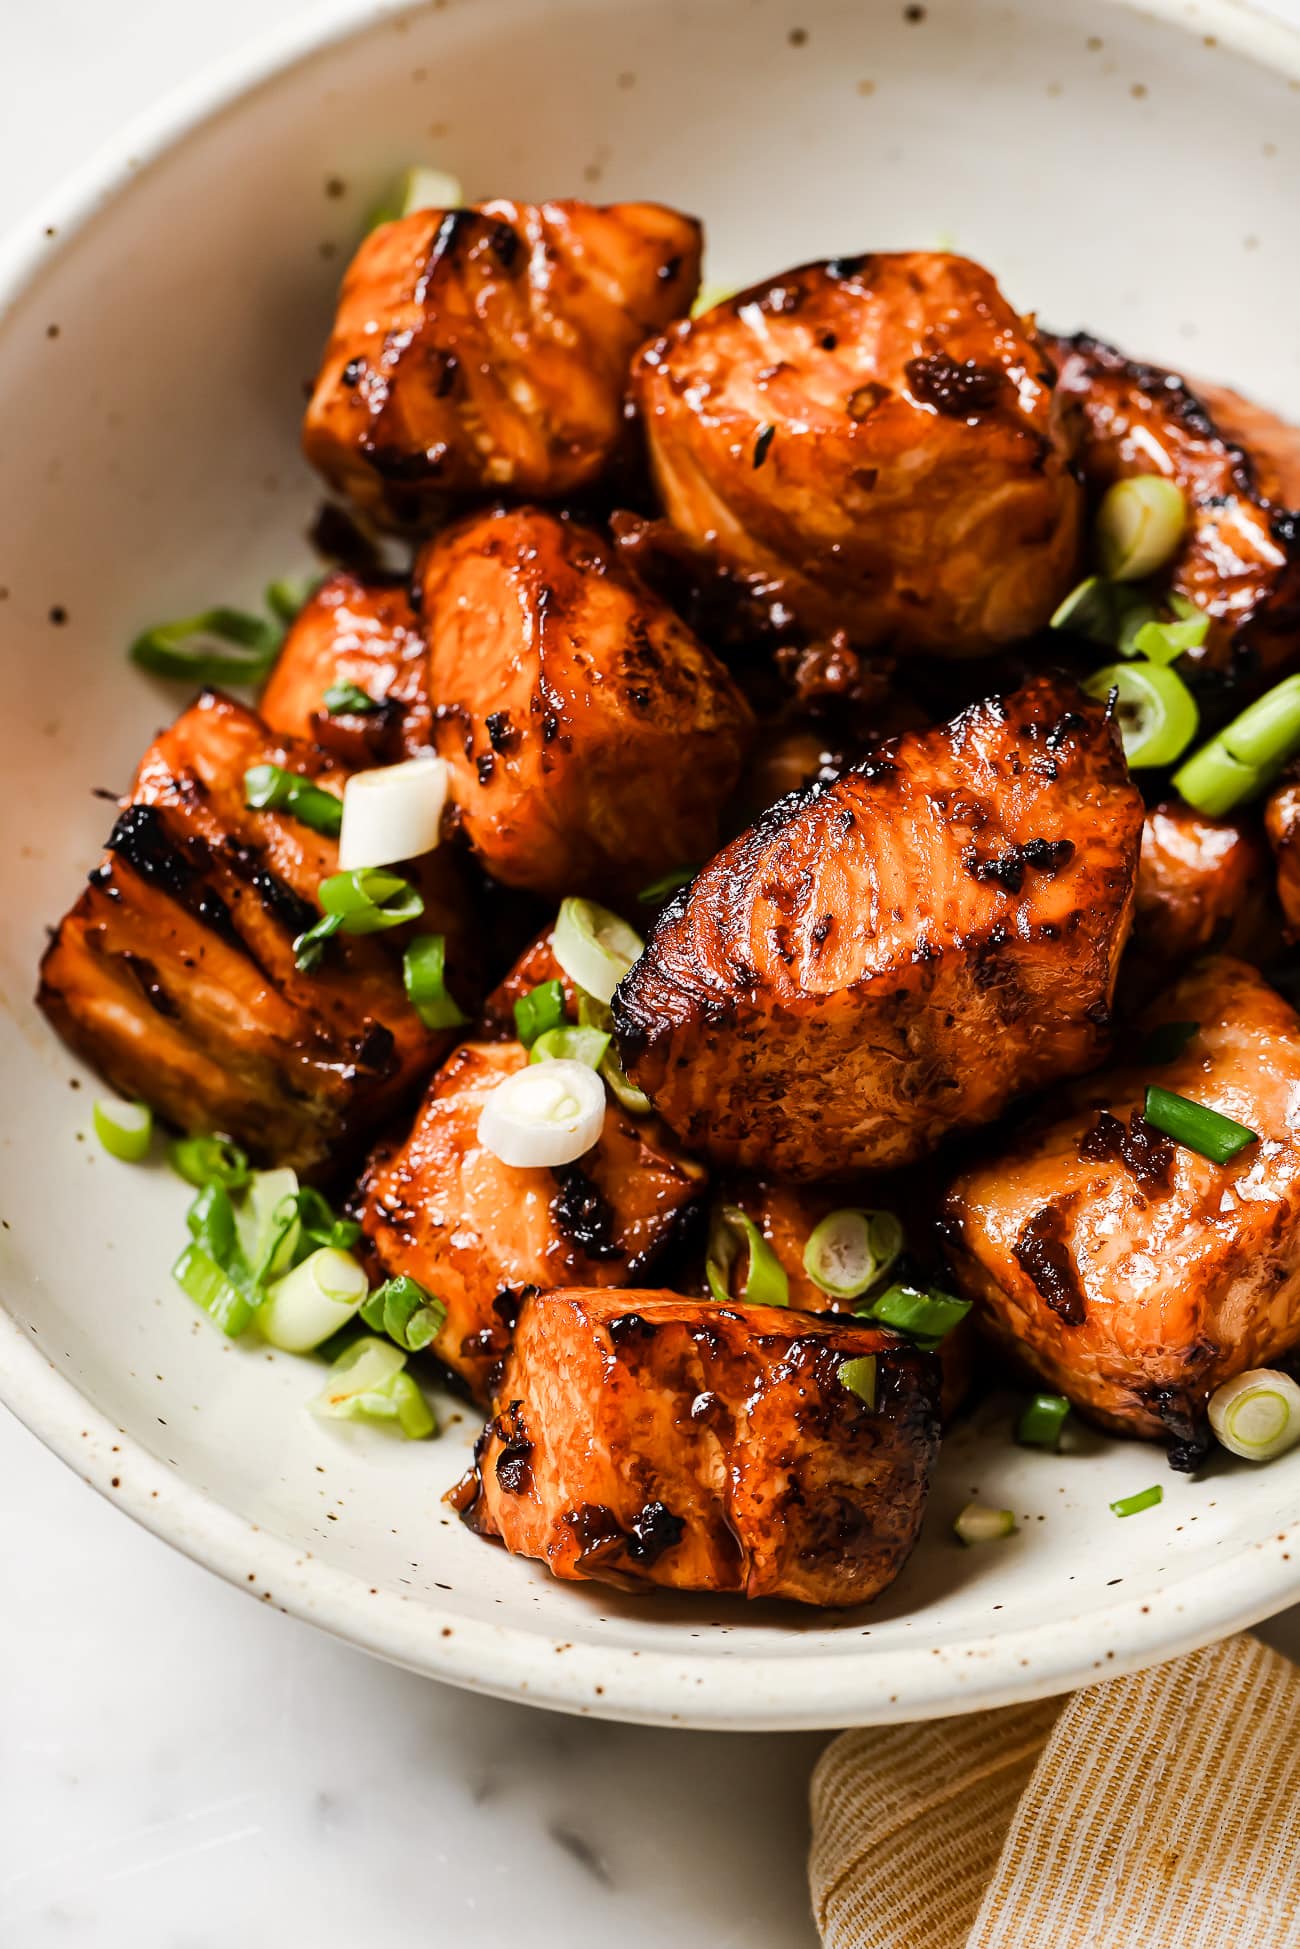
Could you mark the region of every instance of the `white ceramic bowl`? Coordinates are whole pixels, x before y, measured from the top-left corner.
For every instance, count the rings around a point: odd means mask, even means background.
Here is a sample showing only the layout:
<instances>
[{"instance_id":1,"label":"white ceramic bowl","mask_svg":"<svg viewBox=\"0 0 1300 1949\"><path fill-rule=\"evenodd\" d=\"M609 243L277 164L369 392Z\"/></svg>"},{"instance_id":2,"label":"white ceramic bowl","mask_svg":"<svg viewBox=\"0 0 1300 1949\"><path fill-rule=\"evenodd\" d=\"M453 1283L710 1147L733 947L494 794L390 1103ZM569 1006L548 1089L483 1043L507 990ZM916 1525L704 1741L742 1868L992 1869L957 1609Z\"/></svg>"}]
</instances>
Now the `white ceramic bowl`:
<instances>
[{"instance_id":1,"label":"white ceramic bowl","mask_svg":"<svg viewBox=\"0 0 1300 1949\"><path fill-rule=\"evenodd\" d=\"M1009 1402L989 1401L947 1444L921 1546L896 1585L870 1612L842 1616L565 1586L467 1535L441 1502L474 1432L455 1406L437 1445L397 1445L366 1429L321 1427L302 1410L319 1369L222 1340L169 1283L187 1192L163 1171L118 1166L85 1137L93 1088L29 1003L44 930L73 898L110 819L91 787L121 788L148 735L181 701L126 666L122 648L142 623L257 594L267 577L307 565L301 534L318 492L296 451L302 395L330 315L333 287L375 190L411 158L461 174L470 193L662 197L708 219L710 281L734 283L819 254L950 241L991 265L1015 300L1065 329L1086 324L1148 355L1238 382L1271 403L1300 407L1293 193L1300 150L1300 42L1235 4L930 0L921 8L858 0L443 0L402 14L349 4L186 94L127 137L12 241L0 265L0 677L7 721L1 949L0 1394L27 1424L122 1508L244 1588L396 1661L464 1685L620 1718L726 1727L831 1725L947 1713L1057 1690L1210 1640L1300 1596L1300 1452L1263 1471L1225 1463L1195 1483L1169 1475L1157 1449L1087 1437L1059 1459L1022 1453L1008 1441ZM952 1514L974 1494L1019 1514L1011 1542L966 1552L950 1538ZM1109 1500L1163 1481L1163 1506L1120 1522Z\"/></svg>"}]
</instances>

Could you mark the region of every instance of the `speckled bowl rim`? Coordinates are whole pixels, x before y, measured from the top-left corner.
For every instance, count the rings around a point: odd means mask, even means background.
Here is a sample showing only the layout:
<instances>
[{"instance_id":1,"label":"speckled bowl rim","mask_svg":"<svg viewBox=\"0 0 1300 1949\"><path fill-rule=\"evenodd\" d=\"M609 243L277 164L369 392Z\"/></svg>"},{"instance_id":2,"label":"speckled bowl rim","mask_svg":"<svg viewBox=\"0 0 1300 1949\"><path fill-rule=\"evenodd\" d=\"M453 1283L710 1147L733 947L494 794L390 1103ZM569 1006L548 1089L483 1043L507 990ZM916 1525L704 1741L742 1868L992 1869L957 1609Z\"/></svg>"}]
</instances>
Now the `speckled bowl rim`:
<instances>
[{"instance_id":1,"label":"speckled bowl rim","mask_svg":"<svg viewBox=\"0 0 1300 1949\"><path fill-rule=\"evenodd\" d=\"M1282 1531L1235 1556L1230 1577L1219 1563L1180 1578L1163 1592L1113 1601L1067 1630L1064 1620L996 1630L924 1657L916 1646L788 1655L700 1655L685 1636L671 1650L628 1652L574 1642L560 1660L547 1634L471 1619L433 1603L370 1587L251 1523L182 1479L92 1406L8 1313L0 1307L0 1399L38 1438L97 1490L149 1530L249 1594L408 1669L489 1694L622 1721L722 1730L803 1729L937 1717L1042 1697L1189 1651L1261 1620L1300 1597L1300 1528ZM432 12L437 0L328 0L181 86L129 124L0 242L0 320L105 205L182 140L297 64L387 20ZM1235 0L1094 0L1098 10L1123 9L1202 34L1274 71L1300 81L1300 31Z\"/></svg>"}]
</instances>

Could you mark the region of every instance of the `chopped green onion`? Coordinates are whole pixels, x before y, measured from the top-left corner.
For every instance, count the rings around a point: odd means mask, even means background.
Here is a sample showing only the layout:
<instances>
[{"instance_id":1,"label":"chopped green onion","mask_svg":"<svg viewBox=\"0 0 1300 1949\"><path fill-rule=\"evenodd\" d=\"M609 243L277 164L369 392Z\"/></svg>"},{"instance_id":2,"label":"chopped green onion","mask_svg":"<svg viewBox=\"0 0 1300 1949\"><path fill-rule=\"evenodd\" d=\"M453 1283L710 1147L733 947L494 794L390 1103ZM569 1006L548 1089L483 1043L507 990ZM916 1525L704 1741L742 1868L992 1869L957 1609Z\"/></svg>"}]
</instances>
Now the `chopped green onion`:
<instances>
[{"instance_id":1,"label":"chopped green onion","mask_svg":"<svg viewBox=\"0 0 1300 1949\"><path fill-rule=\"evenodd\" d=\"M318 885L317 896L324 910L323 917L294 941L295 961L300 971L309 972L318 964L326 941L339 931L352 935L362 935L399 926L419 917L425 908L421 895L408 881L381 868L361 868L329 876Z\"/></svg>"},{"instance_id":2,"label":"chopped green onion","mask_svg":"<svg viewBox=\"0 0 1300 1949\"><path fill-rule=\"evenodd\" d=\"M1125 1518L1160 1504L1163 1499L1163 1490L1160 1484L1156 1484L1142 1491L1109 1503L1110 1510L1118 1517Z\"/></svg>"},{"instance_id":3,"label":"chopped green onion","mask_svg":"<svg viewBox=\"0 0 1300 1949\"><path fill-rule=\"evenodd\" d=\"M237 1234L234 1207L229 1193L225 1187L217 1183L209 1183L203 1187L187 1209L186 1226L194 1243L206 1252L224 1269L235 1255Z\"/></svg>"},{"instance_id":4,"label":"chopped green onion","mask_svg":"<svg viewBox=\"0 0 1300 1949\"><path fill-rule=\"evenodd\" d=\"M1049 625L1052 629L1069 631L1103 646L1112 646L1115 642L1117 624L1112 586L1097 575L1091 575L1081 582L1065 597L1051 616Z\"/></svg>"},{"instance_id":5,"label":"chopped green onion","mask_svg":"<svg viewBox=\"0 0 1300 1949\"><path fill-rule=\"evenodd\" d=\"M418 935L405 948L403 960L403 977L407 996L427 1028L434 1030L456 1027L468 1020L447 989L445 977L446 939L442 934Z\"/></svg>"},{"instance_id":6,"label":"chopped green onion","mask_svg":"<svg viewBox=\"0 0 1300 1949\"><path fill-rule=\"evenodd\" d=\"M1003 1539L1015 1533L1014 1514L1008 1510L999 1510L971 1501L961 1511L953 1523L954 1531L963 1544L970 1546Z\"/></svg>"},{"instance_id":7,"label":"chopped green onion","mask_svg":"<svg viewBox=\"0 0 1300 1949\"><path fill-rule=\"evenodd\" d=\"M324 836L336 838L340 832L342 820L342 798L276 764L265 763L249 768L244 775L245 804L252 808L284 812L312 830Z\"/></svg>"},{"instance_id":8,"label":"chopped green onion","mask_svg":"<svg viewBox=\"0 0 1300 1949\"><path fill-rule=\"evenodd\" d=\"M1132 639L1133 649L1127 654L1135 654L1159 665L1171 664L1184 654L1202 646L1208 633L1210 619L1206 615L1194 620L1163 621L1146 619L1137 629Z\"/></svg>"},{"instance_id":9,"label":"chopped green onion","mask_svg":"<svg viewBox=\"0 0 1300 1949\"><path fill-rule=\"evenodd\" d=\"M1259 1139L1257 1133L1210 1108L1156 1086L1148 1086L1143 1114L1146 1122L1179 1144L1222 1166Z\"/></svg>"},{"instance_id":10,"label":"chopped green onion","mask_svg":"<svg viewBox=\"0 0 1300 1949\"><path fill-rule=\"evenodd\" d=\"M613 1037L613 1020L610 1008L579 989L577 998L579 1022L582 1027L596 1030L610 1038L600 1064L600 1074L620 1106L632 1115L646 1116L652 1108L649 1098L625 1075Z\"/></svg>"},{"instance_id":11,"label":"chopped green onion","mask_svg":"<svg viewBox=\"0 0 1300 1949\"><path fill-rule=\"evenodd\" d=\"M426 209L454 210L463 206L464 194L460 181L449 173L421 164L407 169L369 213L366 228L373 229L381 223L396 221Z\"/></svg>"},{"instance_id":12,"label":"chopped green onion","mask_svg":"<svg viewBox=\"0 0 1300 1949\"><path fill-rule=\"evenodd\" d=\"M268 1343L285 1351L300 1353L310 1351L332 1336L354 1316L369 1290L366 1275L360 1264L349 1253L327 1246L318 1249L273 1284L257 1315L259 1328Z\"/></svg>"},{"instance_id":13,"label":"chopped green onion","mask_svg":"<svg viewBox=\"0 0 1300 1949\"><path fill-rule=\"evenodd\" d=\"M935 1289L922 1290L897 1282L864 1307L856 1309L860 1317L872 1319L915 1340L924 1349L931 1350L966 1317L971 1303Z\"/></svg>"},{"instance_id":14,"label":"chopped green onion","mask_svg":"<svg viewBox=\"0 0 1300 1949\"><path fill-rule=\"evenodd\" d=\"M296 1195L296 1211L301 1235L299 1245L304 1241L312 1247L328 1247L347 1252L360 1240L362 1227L355 1221L337 1216L323 1195L312 1186L300 1188Z\"/></svg>"},{"instance_id":15,"label":"chopped green onion","mask_svg":"<svg viewBox=\"0 0 1300 1949\"><path fill-rule=\"evenodd\" d=\"M717 285L706 285L701 288L692 305L690 315L693 320L718 305L724 303L735 295L736 287Z\"/></svg>"},{"instance_id":16,"label":"chopped green onion","mask_svg":"<svg viewBox=\"0 0 1300 1949\"><path fill-rule=\"evenodd\" d=\"M296 1173L286 1166L253 1174L232 1214L240 1253L256 1284L288 1271L296 1258L300 1241L299 1190Z\"/></svg>"},{"instance_id":17,"label":"chopped green onion","mask_svg":"<svg viewBox=\"0 0 1300 1949\"><path fill-rule=\"evenodd\" d=\"M533 1044L530 1053L530 1062L559 1059L572 1059L583 1063L594 1070L600 1069L610 1042L609 1035L593 1028L568 1025L544 1031Z\"/></svg>"},{"instance_id":18,"label":"chopped green onion","mask_svg":"<svg viewBox=\"0 0 1300 1949\"><path fill-rule=\"evenodd\" d=\"M245 1331L255 1315L256 1305L209 1253L193 1242L182 1253L173 1268L173 1277L190 1299L200 1306L229 1337L237 1337Z\"/></svg>"},{"instance_id":19,"label":"chopped green onion","mask_svg":"<svg viewBox=\"0 0 1300 1949\"><path fill-rule=\"evenodd\" d=\"M431 1343L445 1324L447 1313L446 1305L408 1275L400 1275L386 1281L372 1292L361 1306L361 1318L376 1332L387 1334L388 1338L408 1352L418 1351Z\"/></svg>"},{"instance_id":20,"label":"chopped green onion","mask_svg":"<svg viewBox=\"0 0 1300 1949\"><path fill-rule=\"evenodd\" d=\"M146 630L130 645L129 656L138 666L158 676L185 679L195 684L258 684L267 676L284 639L281 625L250 613L219 606L195 616Z\"/></svg>"},{"instance_id":21,"label":"chopped green onion","mask_svg":"<svg viewBox=\"0 0 1300 1949\"><path fill-rule=\"evenodd\" d=\"M743 1248L747 1261L739 1296L744 1302L757 1305L789 1306L788 1276L772 1248L747 1213L735 1206L723 1206L716 1211L710 1235L706 1265L706 1276L712 1296L722 1304L731 1303L730 1275Z\"/></svg>"},{"instance_id":22,"label":"chopped green onion","mask_svg":"<svg viewBox=\"0 0 1300 1949\"><path fill-rule=\"evenodd\" d=\"M169 1161L178 1175L197 1188L216 1182L230 1189L239 1188L248 1183L250 1175L248 1158L243 1150L225 1137L199 1134L174 1141L169 1148Z\"/></svg>"},{"instance_id":23,"label":"chopped green onion","mask_svg":"<svg viewBox=\"0 0 1300 1949\"><path fill-rule=\"evenodd\" d=\"M876 1403L877 1373L877 1356L864 1356L850 1359L841 1363L837 1371L838 1379L843 1386L858 1397L868 1408L874 1411Z\"/></svg>"},{"instance_id":24,"label":"chopped green onion","mask_svg":"<svg viewBox=\"0 0 1300 1949\"><path fill-rule=\"evenodd\" d=\"M312 1411L322 1417L395 1421L406 1438L421 1439L435 1432L436 1422L412 1376L404 1372L405 1355L390 1342L364 1337L353 1342L333 1363L326 1389L308 1404Z\"/></svg>"},{"instance_id":25,"label":"chopped green onion","mask_svg":"<svg viewBox=\"0 0 1300 1949\"><path fill-rule=\"evenodd\" d=\"M536 985L515 1000L513 1010L517 1036L525 1048L530 1048L541 1035L564 1024L566 1009L563 983L557 978Z\"/></svg>"},{"instance_id":26,"label":"chopped green onion","mask_svg":"<svg viewBox=\"0 0 1300 1949\"><path fill-rule=\"evenodd\" d=\"M1142 1060L1153 1066L1166 1066L1176 1060L1199 1031L1200 1023L1192 1021L1167 1021L1156 1026L1147 1038L1142 1049Z\"/></svg>"},{"instance_id":27,"label":"chopped green onion","mask_svg":"<svg viewBox=\"0 0 1300 1949\"><path fill-rule=\"evenodd\" d=\"M1017 1424L1016 1440L1025 1445L1055 1449L1059 1446L1063 1425L1070 1411L1070 1403L1064 1396L1051 1394L1037 1394L1022 1413Z\"/></svg>"},{"instance_id":28,"label":"chopped green onion","mask_svg":"<svg viewBox=\"0 0 1300 1949\"><path fill-rule=\"evenodd\" d=\"M1266 790L1288 761L1300 751L1300 675L1285 679L1253 703L1182 765L1172 781L1187 803L1208 816L1218 817Z\"/></svg>"},{"instance_id":29,"label":"chopped green onion","mask_svg":"<svg viewBox=\"0 0 1300 1949\"><path fill-rule=\"evenodd\" d=\"M265 590L265 599L270 612L286 625L292 623L320 586L322 577L312 576L278 578L270 583Z\"/></svg>"},{"instance_id":30,"label":"chopped green onion","mask_svg":"<svg viewBox=\"0 0 1300 1949\"><path fill-rule=\"evenodd\" d=\"M324 693L323 702L327 715L349 714L354 715L371 715L381 708L380 702L355 683L350 681L340 681L329 686Z\"/></svg>"},{"instance_id":31,"label":"chopped green onion","mask_svg":"<svg viewBox=\"0 0 1300 1949\"><path fill-rule=\"evenodd\" d=\"M591 901L570 898L562 902L552 937L552 950L561 970L577 985L596 1000L608 1005L618 984L644 950L644 941L615 914Z\"/></svg>"},{"instance_id":32,"label":"chopped green onion","mask_svg":"<svg viewBox=\"0 0 1300 1949\"><path fill-rule=\"evenodd\" d=\"M1126 658L1139 656L1138 638L1146 628L1161 621L1160 612L1154 603L1146 599L1130 586L1116 583L1108 585L1113 592L1115 603L1115 624L1114 641L1121 655ZM1155 661L1165 661L1163 657L1155 657Z\"/></svg>"},{"instance_id":33,"label":"chopped green onion","mask_svg":"<svg viewBox=\"0 0 1300 1949\"><path fill-rule=\"evenodd\" d=\"M153 1125L152 1110L142 1101L96 1099L93 1104L93 1127L102 1147L115 1159L131 1163L142 1161L149 1153Z\"/></svg>"},{"instance_id":34,"label":"chopped green onion","mask_svg":"<svg viewBox=\"0 0 1300 1949\"><path fill-rule=\"evenodd\" d=\"M803 1262L806 1273L821 1290L837 1298L857 1298L887 1270L903 1249L904 1233L898 1218L891 1212L844 1208L831 1212L814 1228L804 1248Z\"/></svg>"},{"instance_id":35,"label":"chopped green onion","mask_svg":"<svg viewBox=\"0 0 1300 1949\"><path fill-rule=\"evenodd\" d=\"M1211 1429L1221 1445L1235 1455L1253 1461L1269 1461L1300 1443L1300 1387L1291 1376L1273 1369L1251 1369L1224 1383L1212 1393L1207 1407Z\"/></svg>"},{"instance_id":36,"label":"chopped green onion","mask_svg":"<svg viewBox=\"0 0 1300 1949\"><path fill-rule=\"evenodd\" d=\"M1081 688L1092 697L1105 701L1112 690L1118 692L1117 715L1126 758L1130 767L1159 767L1174 763L1194 736L1200 719L1196 701L1175 671L1155 663L1116 663L1098 670L1083 681Z\"/></svg>"},{"instance_id":37,"label":"chopped green onion","mask_svg":"<svg viewBox=\"0 0 1300 1949\"><path fill-rule=\"evenodd\" d=\"M424 903L418 891L406 880L382 868L360 868L330 876L319 885L318 896L325 915L338 918L342 931L355 936L397 927L422 915Z\"/></svg>"},{"instance_id":38,"label":"chopped green onion","mask_svg":"<svg viewBox=\"0 0 1300 1949\"><path fill-rule=\"evenodd\" d=\"M1111 579L1127 582L1139 581L1165 565L1176 552L1187 524L1187 503L1177 484L1158 474L1134 475L1114 482L1102 498L1096 517L1095 534L1103 572Z\"/></svg>"},{"instance_id":39,"label":"chopped green onion","mask_svg":"<svg viewBox=\"0 0 1300 1949\"><path fill-rule=\"evenodd\" d=\"M665 874L640 890L636 897L639 903L657 906L662 904L675 892L692 881L700 869L697 865L688 865Z\"/></svg>"}]
</instances>

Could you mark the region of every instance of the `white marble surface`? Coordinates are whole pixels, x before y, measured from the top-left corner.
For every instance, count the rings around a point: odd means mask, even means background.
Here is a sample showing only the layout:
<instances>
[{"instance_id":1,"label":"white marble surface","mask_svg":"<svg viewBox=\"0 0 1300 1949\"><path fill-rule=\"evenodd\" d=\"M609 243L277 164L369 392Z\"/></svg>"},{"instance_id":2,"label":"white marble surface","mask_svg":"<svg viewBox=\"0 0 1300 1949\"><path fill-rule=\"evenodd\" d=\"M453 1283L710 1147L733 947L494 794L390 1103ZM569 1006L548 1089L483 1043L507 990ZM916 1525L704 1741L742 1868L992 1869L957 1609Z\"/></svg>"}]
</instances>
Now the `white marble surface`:
<instances>
[{"instance_id":1,"label":"white marble surface","mask_svg":"<svg viewBox=\"0 0 1300 1949\"><path fill-rule=\"evenodd\" d=\"M125 1521L0 1411L0 1943L9 1949L210 1949L309 1940L319 1949L401 1940L477 1949L512 1938L536 1949L663 1945L795 1949L812 1943L803 1870L807 1774L821 1737L699 1736L576 1722L441 1689L376 1663L234 1592ZM129 115L178 79L297 8L268 0L42 0L42 6L5 9L5 113L0 125L0 227ZM1300 1656L1300 1610L1266 1634ZM1300 17L1300 0L1277 0L1278 10Z\"/></svg>"}]
</instances>

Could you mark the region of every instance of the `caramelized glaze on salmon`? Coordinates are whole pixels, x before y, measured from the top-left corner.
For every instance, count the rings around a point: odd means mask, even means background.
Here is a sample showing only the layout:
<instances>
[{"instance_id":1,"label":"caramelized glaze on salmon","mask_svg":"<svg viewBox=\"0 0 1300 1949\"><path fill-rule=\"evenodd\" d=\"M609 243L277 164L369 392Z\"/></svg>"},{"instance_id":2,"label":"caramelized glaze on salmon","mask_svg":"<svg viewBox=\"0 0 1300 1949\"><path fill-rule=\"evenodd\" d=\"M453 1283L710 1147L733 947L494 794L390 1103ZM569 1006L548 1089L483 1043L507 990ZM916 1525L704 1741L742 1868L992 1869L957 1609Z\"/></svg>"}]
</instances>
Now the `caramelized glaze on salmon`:
<instances>
[{"instance_id":1,"label":"caramelized glaze on salmon","mask_svg":"<svg viewBox=\"0 0 1300 1949\"><path fill-rule=\"evenodd\" d=\"M405 588L395 583L368 582L342 569L328 577L308 600L291 627L258 706L264 721L276 732L321 744L358 769L393 761L431 748L432 714L427 672L427 652ZM352 684L370 699L375 709L330 711L325 699L332 686Z\"/></svg>"},{"instance_id":2,"label":"caramelized glaze on salmon","mask_svg":"<svg viewBox=\"0 0 1300 1949\"><path fill-rule=\"evenodd\" d=\"M811 1318L782 1309L726 1307L655 1291L567 1290L525 1298L476 1467L456 1498L472 1527L545 1564L558 1578L784 1597L811 1604L847 1606L873 1598L895 1578L917 1537L937 1442L937 1363L891 1334L859 1323ZM875 1405L871 1408L839 1378L846 1361L875 1362Z\"/></svg>"},{"instance_id":3,"label":"caramelized glaze on salmon","mask_svg":"<svg viewBox=\"0 0 1300 1949\"><path fill-rule=\"evenodd\" d=\"M953 1268L963 1291L976 1301L980 1323L1005 1350L1115 1433L1173 1438L1175 1463L1193 1465L1206 1448L1205 1406L1212 1389L1247 1368L1272 1365L1300 1343L1300 1018L1250 967L1222 956L1206 962L1162 995L1145 1025L1180 1022L1199 1025L1179 1057L1160 1066L1148 1059L1089 1078L1069 1091L1064 1107L957 1178L948 1200ZM1223 1166L1159 1135L1141 1117L1149 1082L1209 1107L1256 1132L1259 1140Z\"/></svg>"},{"instance_id":4,"label":"caramelized glaze on salmon","mask_svg":"<svg viewBox=\"0 0 1300 1949\"><path fill-rule=\"evenodd\" d=\"M1067 685L1039 678L1008 698L972 706L949 724L892 739L834 782L787 799L717 856L659 918L644 954L618 988L613 1007L625 1068L683 1140L717 1160L803 1180L908 1162L932 1150L946 1132L988 1121L1015 1095L1096 1064L1104 1054L1116 970L1130 919L1143 813L1108 714Z\"/></svg>"},{"instance_id":5,"label":"caramelized glaze on salmon","mask_svg":"<svg viewBox=\"0 0 1300 1949\"><path fill-rule=\"evenodd\" d=\"M702 237L697 222L656 204L628 203L601 208L577 200L528 204L499 199L471 208L419 211L369 233L344 278L336 319L303 427L306 455L332 483L374 514L409 519L446 498L497 492L550 499L586 486L601 473L622 436L627 365L640 342L688 310L697 291Z\"/></svg>"},{"instance_id":6,"label":"caramelized glaze on salmon","mask_svg":"<svg viewBox=\"0 0 1300 1949\"><path fill-rule=\"evenodd\" d=\"M484 1102L495 1085L528 1063L528 1052L516 1041L464 1044L442 1065L406 1142L382 1146L372 1159L363 1184L359 1217L387 1274L409 1273L447 1306L446 1322L434 1343L434 1351L486 1401L490 1375L504 1353L522 1293L531 1288L580 1283L592 1287L634 1283L685 1230L705 1191L705 1170L683 1154L656 1117L633 1117L610 1099L598 1144L579 1161L561 1169L509 1167L479 1143L477 1129Z\"/></svg>"},{"instance_id":7,"label":"caramelized glaze on salmon","mask_svg":"<svg viewBox=\"0 0 1300 1949\"><path fill-rule=\"evenodd\" d=\"M272 736L255 714L218 694L206 693L149 747L90 884L60 926L43 960L39 1003L64 1038L124 1096L142 1098L181 1129L224 1132L262 1160L317 1173L344 1163L348 1149L411 1094L448 1046L451 1032L429 1032L407 1000L392 935L336 936L312 973L296 969L293 940L320 917L316 888L337 866L337 844L284 813L249 808L244 801L243 773L254 764L277 763L340 794L348 773L319 749ZM417 871L427 908L421 926L448 935L449 985L471 1006L474 994L458 887L445 854L433 854Z\"/></svg>"},{"instance_id":8,"label":"caramelized glaze on salmon","mask_svg":"<svg viewBox=\"0 0 1300 1949\"><path fill-rule=\"evenodd\" d=\"M740 293L695 319L681 322L642 352L634 377L658 491L673 525L728 577L815 635L843 629L853 641L959 656L994 649L1045 624L1076 571L1080 498L1048 361L1031 322L1019 318L987 272L967 259L935 252L881 253L806 265Z\"/></svg>"}]
</instances>

